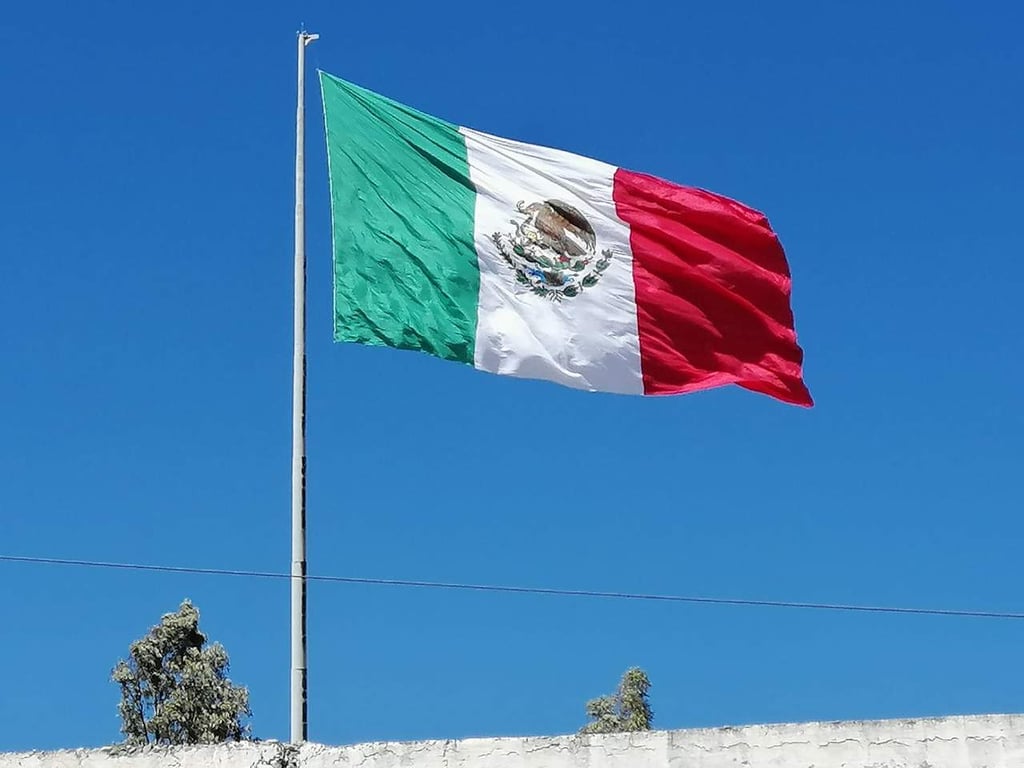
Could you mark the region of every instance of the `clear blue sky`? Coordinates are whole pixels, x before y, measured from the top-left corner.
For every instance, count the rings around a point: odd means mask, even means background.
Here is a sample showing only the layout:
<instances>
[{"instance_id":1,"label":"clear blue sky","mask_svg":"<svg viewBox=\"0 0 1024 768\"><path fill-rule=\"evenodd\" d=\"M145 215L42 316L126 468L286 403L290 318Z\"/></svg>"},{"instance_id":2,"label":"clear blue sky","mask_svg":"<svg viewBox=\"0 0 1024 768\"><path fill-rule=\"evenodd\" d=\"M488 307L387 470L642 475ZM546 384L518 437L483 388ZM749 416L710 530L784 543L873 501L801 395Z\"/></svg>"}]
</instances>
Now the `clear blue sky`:
<instances>
[{"instance_id":1,"label":"clear blue sky","mask_svg":"<svg viewBox=\"0 0 1024 768\"><path fill-rule=\"evenodd\" d=\"M1018 2L566 2L519 6L478 2L15 3L0 21L0 195L0 552L281 572L289 563L294 34L301 21L323 38L310 48L310 72L316 66L432 113L492 133L560 147L732 196L766 212L786 247L794 277L794 310L816 408L806 411L734 388L657 401L588 394L488 375L419 355L332 344L328 201L319 92L309 89L309 551L311 573L763 598L1023 611L1024 344L1021 340L1024 12ZM658 727L1024 710L1024 622L861 615L312 584L310 594L310 738L325 742L570 732L582 725L584 700L611 689L628 664L649 670ZM288 736L288 583L0 564L0 750L101 745L120 738L110 669L132 641L186 596L200 606L204 627L231 652L233 678L250 687L257 736Z\"/></svg>"}]
</instances>

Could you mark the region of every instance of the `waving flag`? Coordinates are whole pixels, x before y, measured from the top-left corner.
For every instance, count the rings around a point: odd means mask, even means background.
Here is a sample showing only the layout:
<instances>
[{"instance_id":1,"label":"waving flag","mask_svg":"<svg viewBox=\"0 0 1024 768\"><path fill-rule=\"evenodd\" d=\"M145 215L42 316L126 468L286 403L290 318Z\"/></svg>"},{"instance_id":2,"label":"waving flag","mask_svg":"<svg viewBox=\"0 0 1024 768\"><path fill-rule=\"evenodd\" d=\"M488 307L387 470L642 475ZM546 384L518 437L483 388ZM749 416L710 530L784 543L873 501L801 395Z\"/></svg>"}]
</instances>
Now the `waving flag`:
<instances>
[{"instance_id":1,"label":"waving flag","mask_svg":"<svg viewBox=\"0 0 1024 768\"><path fill-rule=\"evenodd\" d=\"M546 380L585 390L644 395L686 393L732 383L794 404L810 406L790 302L791 279L783 248L763 215L735 201L560 150L528 144L457 126L320 72L327 136L333 227L335 340L420 351L496 374Z\"/></svg>"}]
</instances>

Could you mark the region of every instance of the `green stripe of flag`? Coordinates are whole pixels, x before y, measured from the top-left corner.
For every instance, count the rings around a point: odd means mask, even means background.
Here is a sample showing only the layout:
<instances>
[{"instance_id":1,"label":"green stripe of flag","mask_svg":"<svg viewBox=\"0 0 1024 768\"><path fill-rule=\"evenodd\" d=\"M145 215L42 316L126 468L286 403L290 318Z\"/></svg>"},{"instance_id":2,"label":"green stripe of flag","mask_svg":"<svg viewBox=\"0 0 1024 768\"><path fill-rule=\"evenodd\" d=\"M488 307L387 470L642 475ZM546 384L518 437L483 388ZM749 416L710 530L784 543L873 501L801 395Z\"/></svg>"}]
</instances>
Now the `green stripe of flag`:
<instances>
[{"instance_id":1,"label":"green stripe of flag","mask_svg":"<svg viewBox=\"0 0 1024 768\"><path fill-rule=\"evenodd\" d=\"M319 72L326 126L333 232L335 340L422 351L453 361L473 363L479 288L479 272L473 234L475 191L470 179L465 143L457 127L324 73Z\"/></svg>"}]
</instances>

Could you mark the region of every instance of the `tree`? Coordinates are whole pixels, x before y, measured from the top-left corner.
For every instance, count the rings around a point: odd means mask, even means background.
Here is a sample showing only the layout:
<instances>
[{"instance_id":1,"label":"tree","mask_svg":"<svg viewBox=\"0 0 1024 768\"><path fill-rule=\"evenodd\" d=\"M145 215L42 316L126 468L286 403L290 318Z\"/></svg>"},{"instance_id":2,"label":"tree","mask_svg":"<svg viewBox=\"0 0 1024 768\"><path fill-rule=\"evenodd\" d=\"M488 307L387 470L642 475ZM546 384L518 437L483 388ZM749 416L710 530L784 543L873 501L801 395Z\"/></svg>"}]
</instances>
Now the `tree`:
<instances>
[{"instance_id":1,"label":"tree","mask_svg":"<svg viewBox=\"0 0 1024 768\"><path fill-rule=\"evenodd\" d=\"M579 730L584 734L642 731L650 730L653 719L653 713L648 700L650 682L645 672L638 668L634 667L627 670L622 677L616 692L587 702L585 711L592 721Z\"/></svg>"},{"instance_id":2,"label":"tree","mask_svg":"<svg viewBox=\"0 0 1024 768\"><path fill-rule=\"evenodd\" d=\"M147 635L131 644L128 660L120 660L112 672L112 680L119 685L121 693L119 712L126 743L136 745L152 744L173 745L237 741L249 738L249 727L244 722L250 715L247 689L233 684L227 677L229 661L226 651L218 642L207 646L207 638L199 629L199 611L186 599L175 613L164 614L159 624L151 628Z\"/></svg>"}]
</instances>

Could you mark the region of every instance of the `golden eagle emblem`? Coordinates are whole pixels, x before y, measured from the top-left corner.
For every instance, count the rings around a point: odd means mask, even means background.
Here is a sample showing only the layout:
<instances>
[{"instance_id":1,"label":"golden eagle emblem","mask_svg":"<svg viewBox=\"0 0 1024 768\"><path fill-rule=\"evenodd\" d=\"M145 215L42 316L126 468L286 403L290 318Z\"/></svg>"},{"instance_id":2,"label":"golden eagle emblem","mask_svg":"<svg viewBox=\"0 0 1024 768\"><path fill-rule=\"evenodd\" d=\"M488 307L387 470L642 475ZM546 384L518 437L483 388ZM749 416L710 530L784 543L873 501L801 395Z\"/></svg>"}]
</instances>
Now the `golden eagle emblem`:
<instances>
[{"instance_id":1,"label":"golden eagle emblem","mask_svg":"<svg viewBox=\"0 0 1024 768\"><path fill-rule=\"evenodd\" d=\"M515 209L525 218L511 221L516 226L513 233L493 233L492 239L506 263L513 271L516 281L533 293L557 301L579 295L583 290L594 286L612 262L612 250L597 251L597 237L592 225L577 208L558 200L550 199L540 202L518 202Z\"/></svg>"}]
</instances>

